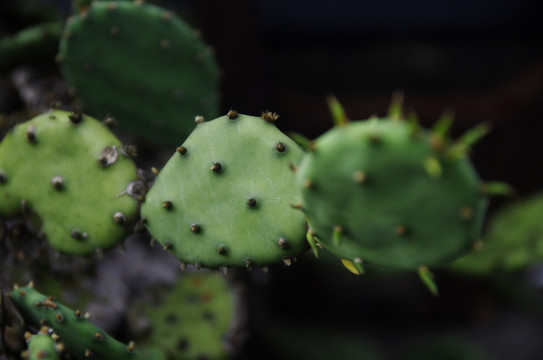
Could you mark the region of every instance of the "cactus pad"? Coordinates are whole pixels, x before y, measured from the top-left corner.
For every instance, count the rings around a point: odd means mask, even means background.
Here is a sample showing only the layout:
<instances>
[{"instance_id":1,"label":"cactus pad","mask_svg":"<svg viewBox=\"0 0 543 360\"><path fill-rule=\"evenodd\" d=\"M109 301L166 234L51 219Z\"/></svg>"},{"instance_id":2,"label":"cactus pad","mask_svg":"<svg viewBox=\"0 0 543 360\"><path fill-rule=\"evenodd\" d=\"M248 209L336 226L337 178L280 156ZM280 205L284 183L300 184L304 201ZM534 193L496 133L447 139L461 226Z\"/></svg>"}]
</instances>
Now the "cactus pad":
<instances>
[{"instance_id":1,"label":"cactus pad","mask_svg":"<svg viewBox=\"0 0 543 360\"><path fill-rule=\"evenodd\" d=\"M173 13L157 6L140 2L104 2L92 2L87 11L73 17L67 24L60 46L59 57L65 79L75 91L84 111L99 116L111 115L118 120L120 127L146 139L161 144L177 144L180 134L186 135L192 130L194 114L210 117L217 116L218 96L218 71L211 49L200 40L195 30Z\"/></svg>"},{"instance_id":2,"label":"cactus pad","mask_svg":"<svg viewBox=\"0 0 543 360\"><path fill-rule=\"evenodd\" d=\"M409 122L386 118L344 123L339 125L317 139L313 146L314 150L305 156L297 173L297 182L302 191L302 205L312 232L323 246L335 254L350 261L350 265L361 265L362 261L381 266L409 270L419 269L423 275L429 274L426 267L436 267L444 265L468 251L479 238L486 208L486 199L480 189L480 180L468 159L452 152L459 147L445 146L445 138L420 128Z\"/></svg>"},{"instance_id":3,"label":"cactus pad","mask_svg":"<svg viewBox=\"0 0 543 360\"><path fill-rule=\"evenodd\" d=\"M60 358L54 342L50 336L48 332L49 328L43 327L37 334L31 335L29 333L25 334L27 338L28 350L23 353L23 358L30 360L59 360Z\"/></svg>"},{"instance_id":4,"label":"cactus pad","mask_svg":"<svg viewBox=\"0 0 543 360\"><path fill-rule=\"evenodd\" d=\"M9 216L32 209L41 217L42 230L53 248L62 252L80 255L88 254L98 249L110 248L127 235L125 225L137 213L138 201L129 195L137 179L135 163L123 155L121 143L106 127L96 120L84 115L56 110L42 114L27 122L19 124L8 133L0 145L0 216Z\"/></svg>"},{"instance_id":5,"label":"cactus pad","mask_svg":"<svg viewBox=\"0 0 543 360\"><path fill-rule=\"evenodd\" d=\"M283 260L288 264L291 258L304 249L305 220L303 215L288 205L299 201L299 193L295 185L295 178L288 166L299 162L303 152L294 142L278 130L274 124L260 118L243 115L230 111L229 115L207 122L199 123L193 132L160 172L142 207L142 215L151 234L182 261L204 267L215 268L221 266L263 266ZM263 118L270 119L274 114L264 113Z\"/></svg>"},{"instance_id":6,"label":"cactus pad","mask_svg":"<svg viewBox=\"0 0 543 360\"><path fill-rule=\"evenodd\" d=\"M152 325L152 332L146 344L162 349L168 359L182 360L187 359L212 359L217 360L227 358L230 350L230 344L229 339L236 321L235 316L236 299L233 292L229 287L222 275L210 273L185 274L170 291L165 300L160 306L147 305L145 313Z\"/></svg>"}]
</instances>

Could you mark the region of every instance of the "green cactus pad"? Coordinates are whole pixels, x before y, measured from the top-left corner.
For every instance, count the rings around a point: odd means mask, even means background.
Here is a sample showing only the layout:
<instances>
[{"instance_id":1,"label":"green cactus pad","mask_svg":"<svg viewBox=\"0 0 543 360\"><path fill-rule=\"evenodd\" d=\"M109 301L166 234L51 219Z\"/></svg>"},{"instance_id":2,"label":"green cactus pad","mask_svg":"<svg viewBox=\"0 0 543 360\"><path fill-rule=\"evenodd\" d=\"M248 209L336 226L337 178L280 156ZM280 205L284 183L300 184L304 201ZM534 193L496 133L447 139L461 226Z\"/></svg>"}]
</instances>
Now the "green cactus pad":
<instances>
[{"instance_id":1,"label":"green cactus pad","mask_svg":"<svg viewBox=\"0 0 543 360\"><path fill-rule=\"evenodd\" d=\"M305 222L303 214L291 208L289 204L298 202L300 197L289 165L298 163L303 153L295 143L276 128L274 124L260 118L237 114L231 110L230 117L224 116L209 122L200 123L160 172L142 207L142 215L151 234L177 257L184 262L211 268L222 266L263 266L282 260L286 262L305 248Z\"/></svg>"},{"instance_id":2,"label":"green cactus pad","mask_svg":"<svg viewBox=\"0 0 543 360\"><path fill-rule=\"evenodd\" d=\"M404 121L389 119L372 119L337 126L316 140L313 146L314 150L305 156L297 172L297 182L302 191L302 207L305 212L311 229L320 243L334 254L351 261L355 265L366 261L370 264L393 268L411 270L442 266L465 253L479 238L486 208L486 199L480 189L480 181L470 162L465 157L451 156L433 134Z\"/></svg>"},{"instance_id":3,"label":"green cactus pad","mask_svg":"<svg viewBox=\"0 0 543 360\"><path fill-rule=\"evenodd\" d=\"M45 327L38 333L30 336L27 341L28 346L28 350L24 354L26 359L31 360L59 360L59 355L56 348L53 340L48 333L48 329L49 328Z\"/></svg>"},{"instance_id":4,"label":"green cactus pad","mask_svg":"<svg viewBox=\"0 0 543 360\"><path fill-rule=\"evenodd\" d=\"M236 300L233 292L229 287L223 276L212 273L185 274L169 292L163 303L158 306L147 305L144 311L152 326L152 333L145 344L162 349L168 359L183 360L204 358L217 360L227 358L231 349L228 341L235 322L235 316Z\"/></svg>"},{"instance_id":5,"label":"green cactus pad","mask_svg":"<svg viewBox=\"0 0 543 360\"><path fill-rule=\"evenodd\" d=\"M495 215L491 217L482 244L483 248L450 264L449 269L457 272L475 275L491 275L501 271L512 271L519 270L538 263L543 259L543 225L541 221L541 214L543 214L543 194L540 193L527 198L513 202L500 209Z\"/></svg>"},{"instance_id":6,"label":"green cactus pad","mask_svg":"<svg viewBox=\"0 0 543 360\"><path fill-rule=\"evenodd\" d=\"M8 133L0 145L0 216L9 216L32 209L41 217L42 229L52 247L62 252L80 255L92 253L97 249L108 249L126 236L127 230L124 225L137 212L138 203L127 191L137 178L135 163L122 154L122 144L103 124L90 117L57 110L42 114L25 123L19 124Z\"/></svg>"},{"instance_id":7,"label":"green cactus pad","mask_svg":"<svg viewBox=\"0 0 543 360\"><path fill-rule=\"evenodd\" d=\"M63 73L68 83L73 87L82 106L82 110L98 116L112 116L119 121L120 127L150 141L163 145L177 145L180 136L188 135L194 126L194 116L215 117L218 113L218 69L211 49L200 40L195 30L174 14L157 6L139 2L101 2L92 2L88 11L73 17L67 24L60 46L60 57Z\"/></svg>"},{"instance_id":8,"label":"green cactus pad","mask_svg":"<svg viewBox=\"0 0 543 360\"><path fill-rule=\"evenodd\" d=\"M140 360L147 359L143 351L134 348L133 344L125 345L119 342L94 325L82 314L78 310L74 311L59 303L51 296L45 296L28 286L12 290L9 294L11 301L26 321L33 326L41 326L45 324L54 330L53 338L63 343L66 351L78 359L94 358L99 359L125 359Z\"/></svg>"}]
</instances>

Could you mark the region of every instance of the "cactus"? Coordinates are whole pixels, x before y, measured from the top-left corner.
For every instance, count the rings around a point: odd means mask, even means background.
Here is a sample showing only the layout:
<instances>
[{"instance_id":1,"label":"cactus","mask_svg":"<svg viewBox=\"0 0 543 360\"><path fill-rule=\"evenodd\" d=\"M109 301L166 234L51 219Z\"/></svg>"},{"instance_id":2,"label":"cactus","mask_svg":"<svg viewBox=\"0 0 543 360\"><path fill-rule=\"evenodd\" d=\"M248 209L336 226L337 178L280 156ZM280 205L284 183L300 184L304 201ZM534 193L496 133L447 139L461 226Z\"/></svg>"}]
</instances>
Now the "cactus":
<instances>
[{"instance_id":1,"label":"cactus","mask_svg":"<svg viewBox=\"0 0 543 360\"><path fill-rule=\"evenodd\" d=\"M423 130L413 121L403 121L395 103L388 118L349 122L337 100L332 100L330 106L338 125L312 143L312 151L303 158L297 173L297 184L302 190L302 208L306 214L310 228L309 239L315 239L333 253L345 259L344 264L356 273L362 272L362 261L381 266L406 270L417 269L433 293L438 292L430 278L428 267L442 266L467 252L479 239L487 202L479 178L465 154L469 146L486 131L480 127L452 144L446 136L446 128L450 125L448 117L441 120L432 131Z\"/></svg>"},{"instance_id":2,"label":"cactus","mask_svg":"<svg viewBox=\"0 0 543 360\"><path fill-rule=\"evenodd\" d=\"M543 194L541 193L528 198L513 202L500 209L495 215L491 217L484 238L484 247L475 252L453 262L448 268L454 272L483 276L495 274L505 271L515 271L540 262L543 258L543 226L540 219L543 212Z\"/></svg>"},{"instance_id":3,"label":"cactus","mask_svg":"<svg viewBox=\"0 0 543 360\"><path fill-rule=\"evenodd\" d=\"M182 360L187 359L212 359L217 360L227 358L232 349L230 340L237 335L234 327L237 323L236 304L236 297L222 275L211 273L188 273L183 275L169 292L166 298L160 305L156 306L146 304L145 314L152 326L152 331L145 344L162 349L168 359Z\"/></svg>"},{"instance_id":4,"label":"cactus","mask_svg":"<svg viewBox=\"0 0 543 360\"><path fill-rule=\"evenodd\" d=\"M197 33L176 15L157 6L139 2L101 2L92 2L88 10L81 14L73 16L67 24L60 45L59 58L64 76L77 95L83 110L101 116L111 115L119 121L120 127L153 143L176 145L180 135L187 135L193 127L192 119L195 113L208 117L216 116L218 103L218 70L211 50L198 37Z\"/></svg>"},{"instance_id":5,"label":"cactus","mask_svg":"<svg viewBox=\"0 0 543 360\"><path fill-rule=\"evenodd\" d=\"M90 254L96 250L110 248L127 235L126 227L138 209L138 201L131 196L143 187L137 179L136 168L132 160L123 155L128 148L122 146L118 139L102 124L93 118L81 114L55 110L40 115L25 123L19 124L8 133L0 145L0 216L8 216L33 210L41 217L42 229L52 247L62 252L80 255Z\"/></svg>"},{"instance_id":6,"label":"cactus","mask_svg":"<svg viewBox=\"0 0 543 360\"><path fill-rule=\"evenodd\" d=\"M293 261L293 257L304 249L305 220L302 214L289 207L289 203L298 203L299 197L294 176L289 169L289 164L297 164L303 153L296 143L280 132L272 122L279 116L266 111L261 118L241 115L232 110L227 115L208 122L202 122L202 117L197 117L198 125L158 175L141 209L142 217L152 236L183 262L195 264L196 268L203 267L214 268L222 266L264 266L282 260L288 265Z\"/></svg>"},{"instance_id":7,"label":"cactus","mask_svg":"<svg viewBox=\"0 0 543 360\"><path fill-rule=\"evenodd\" d=\"M1 39L0 44L0 71L18 65L23 62L34 61L37 59L43 60L43 56L51 56L51 62L58 47L58 43L63 26L61 22L48 22L24 29L13 35Z\"/></svg>"},{"instance_id":8,"label":"cactus","mask_svg":"<svg viewBox=\"0 0 543 360\"><path fill-rule=\"evenodd\" d=\"M46 296L34 290L32 286L26 286L13 290L9 295L10 299L20 313L31 326L42 326L46 324L54 330L52 336L55 341L62 342L66 351L78 359L90 358L105 359L122 359L141 360L150 358L157 359L155 352L150 353L149 358L144 350L136 349L133 342L127 345L122 344L94 325L78 310L72 310L59 303L51 296Z\"/></svg>"},{"instance_id":9,"label":"cactus","mask_svg":"<svg viewBox=\"0 0 543 360\"><path fill-rule=\"evenodd\" d=\"M23 353L23 358L30 360L60 360L57 348L55 343L49 334L49 327L42 327L38 333L33 335L29 333L26 333L25 336L28 345L28 349Z\"/></svg>"}]
</instances>

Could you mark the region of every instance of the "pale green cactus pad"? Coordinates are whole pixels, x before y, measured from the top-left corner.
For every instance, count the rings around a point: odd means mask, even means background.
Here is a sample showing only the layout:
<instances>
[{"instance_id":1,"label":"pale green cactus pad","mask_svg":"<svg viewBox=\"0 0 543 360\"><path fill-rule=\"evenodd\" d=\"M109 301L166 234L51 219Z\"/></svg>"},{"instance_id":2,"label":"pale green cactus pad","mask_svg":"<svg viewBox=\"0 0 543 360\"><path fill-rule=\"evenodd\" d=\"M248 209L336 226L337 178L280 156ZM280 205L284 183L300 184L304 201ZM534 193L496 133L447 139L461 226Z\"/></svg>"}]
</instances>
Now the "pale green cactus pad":
<instances>
[{"instance_id":1,"label":"pale green cactus pad","mask_svg":"<svg viewBox=\"0 0 543 360\"><path fill-rule=\"evenodd\" d=\"M68 21L60 44L59 57L63 74L74 92L83 112L102 117L109 115L118 120L119 127L149 141L162 145L178 145L179 137L188 135L194 126L193 118L196 114L208 117L218 116L218 82L219 72L212 50L199 37L198 33L175 13L149 3L124 1L95 1L83 12L74 16Z\"/></svg>"},{"instance_id":2,"label":"pale green cactus pad","mask_svg":"<svg viewBox=\"0 0 543 360\"><path fill-rule=\"evenodd\" d=\"M88 116L56 110L45 113L15 127L7 134L0 145L0 216L12 216L32 210L40 217L43 232L54 249L67 253L81 255L89 254L98 249L110 248L127 235L126 225L138 210L138 202L131 194L137 180L136 166L132 160L123 154L123 145L102 123Z\"/></svg>"},{"instance_id":3,"label":"pale green cactus pad","mask_svg":"<svg viewBox=\"0 0 543 360\"><path fill-rule=\"evenodd\" d=\"M55 343L49 334L47 327L43 327L37 334L32 335L27 339L28 349L23 353L23 357L29 360L60 360L59 354L56 348Z\"/></svg>"},{"instance_id":4,"label":"pale green cactus pad","mask_svg":"<svg viewBox=\"0 0 543 360\"><path fill-rule=\"evenodd\" d=\"M263 118L240 115L230 110L229 115L207 122L199 123L192 133L160 172L142 207L142 216L151 235L183 262L211 268L222 266L263 266L283 260L287 264L304 249L305 220L303 214L288 205L299 202L300 197L290 165L298 163L303 153L299 146L278 130L272 122L275 114L264 113Z\"/></svg>"},{"instance_id":5,"label":"pale green cactus pad","mask_svg":"<svg viewBox=\"0 0 543 360\"><path fill-rule=\"evenodd\" d=\"M316 140L312 146L313 150L305 156L297 172L297 182L302 192L302 206L313 234L319 243L335 254L347 260L346 264L356 273L363 262L380 266L406 270L418 269L425 280L429 280L428 267L441 267L470 250L480 237L486 209L486 197L481 190L481 181L465 154L466 146L454 146L436 130L432 132L396 118L383 118L339 124ZM438 293L432 284L432 292Z\"/></svg>"}]
</instances>

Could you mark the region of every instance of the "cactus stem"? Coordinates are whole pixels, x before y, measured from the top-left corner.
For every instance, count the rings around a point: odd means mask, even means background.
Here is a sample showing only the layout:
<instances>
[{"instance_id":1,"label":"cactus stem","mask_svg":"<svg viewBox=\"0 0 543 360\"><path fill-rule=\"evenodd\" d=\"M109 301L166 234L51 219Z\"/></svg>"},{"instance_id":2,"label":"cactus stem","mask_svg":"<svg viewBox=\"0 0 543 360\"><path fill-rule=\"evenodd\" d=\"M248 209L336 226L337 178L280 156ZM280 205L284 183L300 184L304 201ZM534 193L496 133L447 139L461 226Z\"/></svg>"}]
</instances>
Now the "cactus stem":
<instances>
[{"instance_id":1,"label":"cactus stem","mask_svg":"<svg viewBox=\"0 0 543 360\"><path fill-rule=\"evenodd\" d=\"M255 208L257 205L257 203L255 199L253 198L251 198L247 200L247 205L251 208Z\"/></svg>"},{"instance_id":2,"label":"cactus stem","mask_svg":"<svg viewBox=\"0 0 543 360\"><path fill-rule=\"evenodd\" d=\"M175 150L181 155L185 155L187 152L187 148L186 148L182 146L179 147Z\"/></svg>"},{"instance_id":3,"label":"cactus stem","mask_svg":"<svg viewBox=\"0 0 543 360\"><path fill-rule=\"evenodd\" d=\"M230 109L227 114L228 119L233 120L237 118L238 116L238 112L236 110Z\"/></svg>"},{"instance_id":4,"label":"cactus stem","mask_svg":"<svg viewBox=\"0 0 543 360\"><path fill-rule=\"evenodd\" d=\"M62 190L63 186L63 180L61 176L53 176L55 177L51 178L50 182L53 188L58 191Z\"/></svg>"},{"instance_id":5,"label":"cactus stem","mask_svg":"<svg viewBox=\"0 0 543 360\"><path fill-rule=\"evenodd\" d=\"M283 237L280 237L277 242L280 249L284 249L283 250L288 248L288 244L287 240Z\"/></svg>"},{"instance_id":6,"label":"cactus stem","mask_svg":"<svg viewBox=\"0 0 543 360\"><path fill-rule=\"evenodd\" d=\"M201 226L196 224L191 224L190 227L190 229L192 232L197 234L201 232Z\"/></svg>"},{"instance_id":7,"label":"cactus stem","mask_svg":"<svg viewBox=\"0 0 543 360\"><path fill-rule=\"evenodd\" d=\"M222 167L221 163L217 163L219 162L215 163L212 163L212 166L210 168L213 172L217 173L221 172L222 168Z\"/></svg>"}]
</instances>

